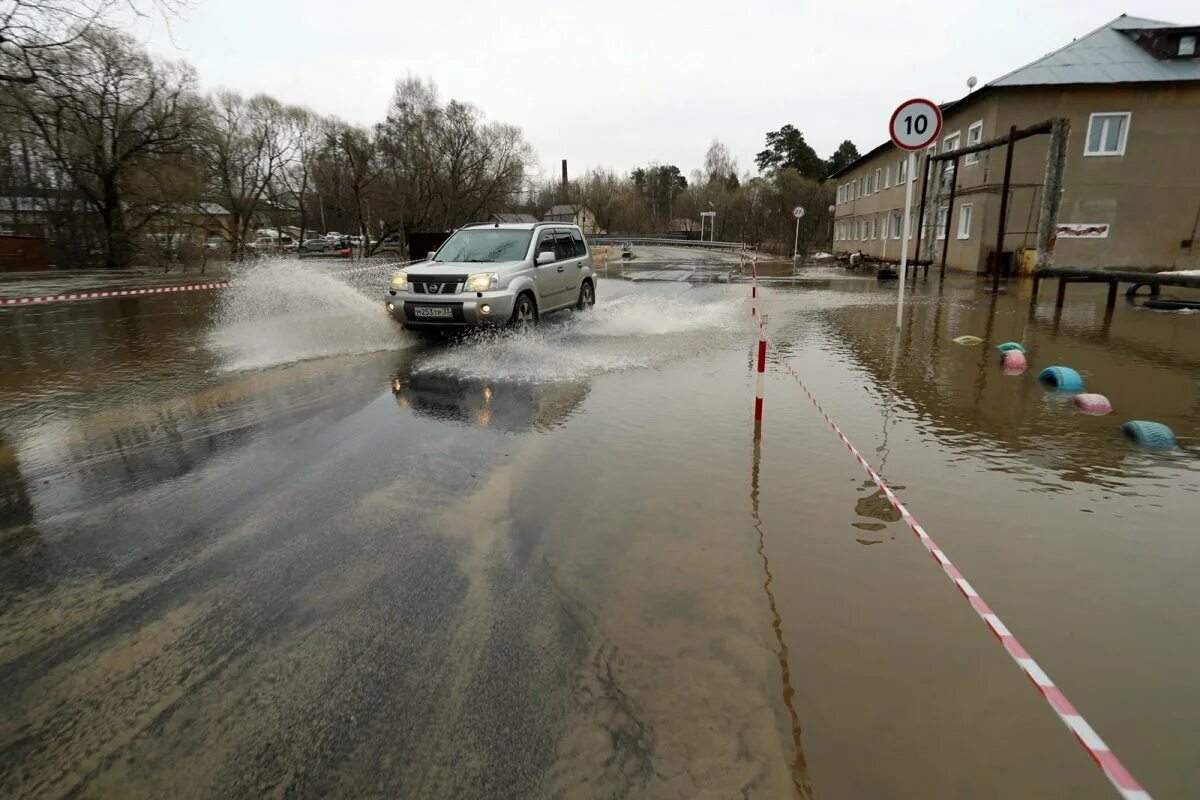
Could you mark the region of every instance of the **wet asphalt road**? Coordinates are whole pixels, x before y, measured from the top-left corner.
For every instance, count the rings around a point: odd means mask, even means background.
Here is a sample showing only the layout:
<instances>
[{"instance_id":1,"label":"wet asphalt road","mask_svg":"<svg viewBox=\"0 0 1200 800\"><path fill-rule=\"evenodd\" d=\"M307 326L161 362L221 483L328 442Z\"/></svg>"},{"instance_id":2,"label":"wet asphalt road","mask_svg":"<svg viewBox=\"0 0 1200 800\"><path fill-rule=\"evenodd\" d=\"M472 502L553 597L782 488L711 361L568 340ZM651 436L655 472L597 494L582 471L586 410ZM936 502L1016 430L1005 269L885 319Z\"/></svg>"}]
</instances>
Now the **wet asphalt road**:
<instances>
[{"instance_id":1,"label":"wet asphalt road","mask_svg":"<svg viewBox=\"0 0 1200 800\"><path fill-rule=\"evenodd\" d=\"M908 534L784 375L772 371L764 442L751 443L752 339L743 286L653 285L604 280L595 313L557 317L530 334L431 343L407 338L378 311L378 273L282 264L264 268L223 294L23 309L0 319L7 342L0 405L0 795L20 797L1107 797L1108 786ZM1195 543L1197 396L1195 318L1125 309L1106 321L1085 292L1061 316L1027 315L1015 296L992 303L967 280L939 300L918 290L900 350L891 347L892 299L871 281L819 269L801 287L766 290L774 334L857 442L1155 796L1183 796L1200 778L1189 756L1197 601L1188 588L1200 552ZM1078 366L1121 407L1173 425L1186 448L1165 457L1140 453L1112 434L1114 419L1080 418L1026 377L1003 376L987 349L1005 337ZM981 349L947 343L962 332L989 339Z\"/></svg>"}]
</instances>

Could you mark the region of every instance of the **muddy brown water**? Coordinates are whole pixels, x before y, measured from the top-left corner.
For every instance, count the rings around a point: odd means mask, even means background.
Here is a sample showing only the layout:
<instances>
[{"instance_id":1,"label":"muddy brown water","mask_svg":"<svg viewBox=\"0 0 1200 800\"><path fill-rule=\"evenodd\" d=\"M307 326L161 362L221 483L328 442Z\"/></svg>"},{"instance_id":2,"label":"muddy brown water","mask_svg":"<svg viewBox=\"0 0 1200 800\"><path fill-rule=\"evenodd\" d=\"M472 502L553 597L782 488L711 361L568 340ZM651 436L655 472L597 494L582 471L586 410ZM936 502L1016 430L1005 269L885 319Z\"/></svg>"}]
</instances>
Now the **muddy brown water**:
<instances>
[{"instance_id":1,"label":"muddy brown water","mask_svg":"<svg viewBox=\"0 0 1200 800\"><path fill-rule=\"evenodd\" d=\"M0 311L0 794L5 796L802 797L1114 797L1105 780L876 490L789 376L771 360L761 441L751 437L753 337L745 286L673 286L603 281L596 312L549 319L533 333L425 343L396 330L378 310L379 274L333 274L280 263L227 291ZM1200 317L1120 306L1108 317L1100 290L1073 288L1060 314L1048 297L1030 314L1024 284L996 298L967 278L917 284L896 339L893 287L833 270L809 270L801 283L763 290L772 335L827 410L1154 797L1190 797L1200 783L1195 741L1200 486ZM1074 366L1117 411L1090 418L1034 379L1047 364ZM1119 435L1119 423L1139 417L1171 425L1182 446L1170 454L1142 451ZM1029 371L1005 375L994 345L1012 339L1029 347ZM953 344L964 333L982 337L981 346Z\"/></svg>"}]
</instances>

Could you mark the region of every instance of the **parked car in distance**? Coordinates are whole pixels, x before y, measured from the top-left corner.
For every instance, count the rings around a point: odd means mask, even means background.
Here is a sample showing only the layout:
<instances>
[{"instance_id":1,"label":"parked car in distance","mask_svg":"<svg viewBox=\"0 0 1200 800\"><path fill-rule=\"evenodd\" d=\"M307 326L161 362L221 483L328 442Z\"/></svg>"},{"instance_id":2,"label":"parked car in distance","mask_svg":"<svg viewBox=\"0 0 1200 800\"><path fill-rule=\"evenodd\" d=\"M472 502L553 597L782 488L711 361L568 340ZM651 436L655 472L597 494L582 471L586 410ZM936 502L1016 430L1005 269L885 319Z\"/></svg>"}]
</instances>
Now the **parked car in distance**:
<instances>
[{"instance_id":1,"label":"parked car in distance","mask_svg":"<svg viewBox=\"0 0 1200 800\"><path fill-rule=\"evenodd\" d=\"M224 238L220 236L209 236L205 241L204 248L211 251L220 249L226 245L226 242Z\"/></svg>"},{"instance_id":2,"label":"parked car in distance","mask_svg":"<svg viewBox=\"0 0 1200 800\"><path fill-rule=\"evenodd\" d=\"M280 237L260 236L252 242L247 244L247 248L259 255L276 252L294 252L297 248L295 241L289 236Z\"/></svg>"},{"instance_id":3,"label":"parked car in distance","mask_svg":"<svg viewBox=\"0 0 1200 800\"><path fill-rule=\"evenodd\" d=\"M544 314L571 308L586 310L594 306L598 276L593 267L591 254L580 227L569 223L545 222L537 223L476 223L455 231L428 260L397 271L384 295L385 309L406 328L421 329L465 327L494 324L533 324Z\"/></svg>"},{"instance_id":4,"label":"parked car in distance","mask_svg":"<svg viewBox=\"0 0 1200 800\"><path fill-rule=\"evenodd\" d=\"M329 252L334 250L334 243L326 239L320 238L305 240L300 246L301 252Z\"/></svg>"}]
</instances>

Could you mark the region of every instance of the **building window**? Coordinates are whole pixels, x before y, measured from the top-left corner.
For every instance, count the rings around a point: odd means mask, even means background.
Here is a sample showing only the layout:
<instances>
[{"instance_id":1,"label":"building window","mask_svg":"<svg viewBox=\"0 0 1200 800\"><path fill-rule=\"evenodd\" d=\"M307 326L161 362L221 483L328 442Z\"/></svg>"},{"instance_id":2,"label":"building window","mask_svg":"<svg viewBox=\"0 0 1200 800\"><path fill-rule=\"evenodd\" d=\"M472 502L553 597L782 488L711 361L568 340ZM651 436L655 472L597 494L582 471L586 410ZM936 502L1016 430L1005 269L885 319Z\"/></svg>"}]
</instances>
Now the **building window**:
<instances>
[{"instance_id":1,"label":"building window","mask_svg":"<svg viewBox=\"0 0 1200 800\"><path fill-rule=\"evenodd\" d=\"M957 238L961 240L965 240L970 238L970 230L972 218L973 204L964 204L960 206L960 213L958 221L958 231Z\"/></svg>"},{"instance_id":2,"label":"building window","mask_svg":"<svg viewBox=\"0 0 1200 800\"><path fill-rule=\"evenodd\" d=\"M1197 35L1182 35L1179 40L1179 44L1177 54L1179 56L1194 56L1196 52Z\"/></svg>"},{"instance_id":3,"label":"building window","mask_svg":"<svg viewBox=\"0 0 1200 800\"><path fill-rule=\"evenodd\" d=\"M898 240L901 238L902 212L898 211L893 211L891 217L891 232L893 240Z\"/></svg>"},{"instance_id":4,"label":"building window","mask_svg":"<svg viewBox=\"0 0 1200 800\"><path fill-rule=\"evenodd\" d=\"M1114 113L1093 113L1090 117L1084 156L1119 156L1124 155L1131 116L1131 112L1116 112Z\"/></svg>"},{"instance_id":5,"label":"building window","mask_svg":"<svg viewBox=\"0 0 1200 800\"><path fill-rule=\"evenodd\" d=\"M936 236L937 240L943 240L946 236L946 227L948 211L948 206L941 206L937 208L935 223L937 233Z\"/></svg>"},{"instance_id":6,"label":"building window","mask_svg":"<svg viewBox=\"0 0 1200 800\"><path fill-rule=\"evenodd\" d=\"M980 143L982 139L983 122L980 120L971 124L968 129L967 136L967 146L969 147ZM967 165L973 165L979 162L979 153L972 153L965 156L964 160Z\"/></svg>"},{"instance_id":7,"label":"building window","mask_svg":"<svg viewBox=\"0 0 1200 800\"><path fill-rule=\"evenodd\" d=\"M907 175L907 157L905 157L900 159L897 171L897 185L901 185L906 181Z\"/></svg>"},{"instance_id":8,"label":"building window","mask_svg":"<svg viewBox=\"0 0 1200 800\"><path fill-rule=\"evenodd\" d=\"M882 170L878 167L875 171L874 180L875 191L877 192L880 191L881 187Z\"/></svg>"},{"instance_id":9,"label":"building window","mask_svg":"<svg viewBox=\"0 0 1200 800\"><path fill-rule=\"evenodd\" d=\"M870 233L869 237L872 241L876 239L876 218L872 216L869 223L869 227Z\"/></svg>"},{"instance_id":10,"label":"building window","mask_svg":"<svg viewBox=\"0 0 1200 800\"><path fill-rule=\"evenodd\" d=\"M945 137L944 140L943 152L949 152L958 148L960 139L960 132L958 131Z\"/></svg>"},{"instance_id":11,"label":"building window","mask_svg":"<svg viewBox=\"0 0 1200 800\"><path fill-rule=\"evenodd\" d=\"M892 179L892 168L890 164L886 169L883 170L884 178L884 188L886 189L891 187Z\"/></svg>"}]
</instances>

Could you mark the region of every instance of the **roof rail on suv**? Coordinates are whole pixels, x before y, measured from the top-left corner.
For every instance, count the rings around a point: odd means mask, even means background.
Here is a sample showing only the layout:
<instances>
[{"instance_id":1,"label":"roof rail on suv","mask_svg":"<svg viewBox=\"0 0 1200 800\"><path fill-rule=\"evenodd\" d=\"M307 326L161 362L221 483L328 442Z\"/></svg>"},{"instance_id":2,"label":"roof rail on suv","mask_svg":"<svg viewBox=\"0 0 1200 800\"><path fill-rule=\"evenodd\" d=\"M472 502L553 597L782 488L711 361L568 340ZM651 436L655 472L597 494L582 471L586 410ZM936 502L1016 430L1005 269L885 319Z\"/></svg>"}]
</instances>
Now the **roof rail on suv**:
<instances>
[{"instance_id":1,"label":"roof rail on suv","mask_svg":"<svg viewBox=\"0 0 1200 800\"><path fill-rule=\"evenodd\" d=\"M577 223L572 222L550 221L538 221L531 223L511 223L489 222L481 222L467 223L461 226L460 229L479 227L498 227L504 224L530 224L534 227L543 226L567 226L578 227Z\"/></svg>"}]
</instances>

